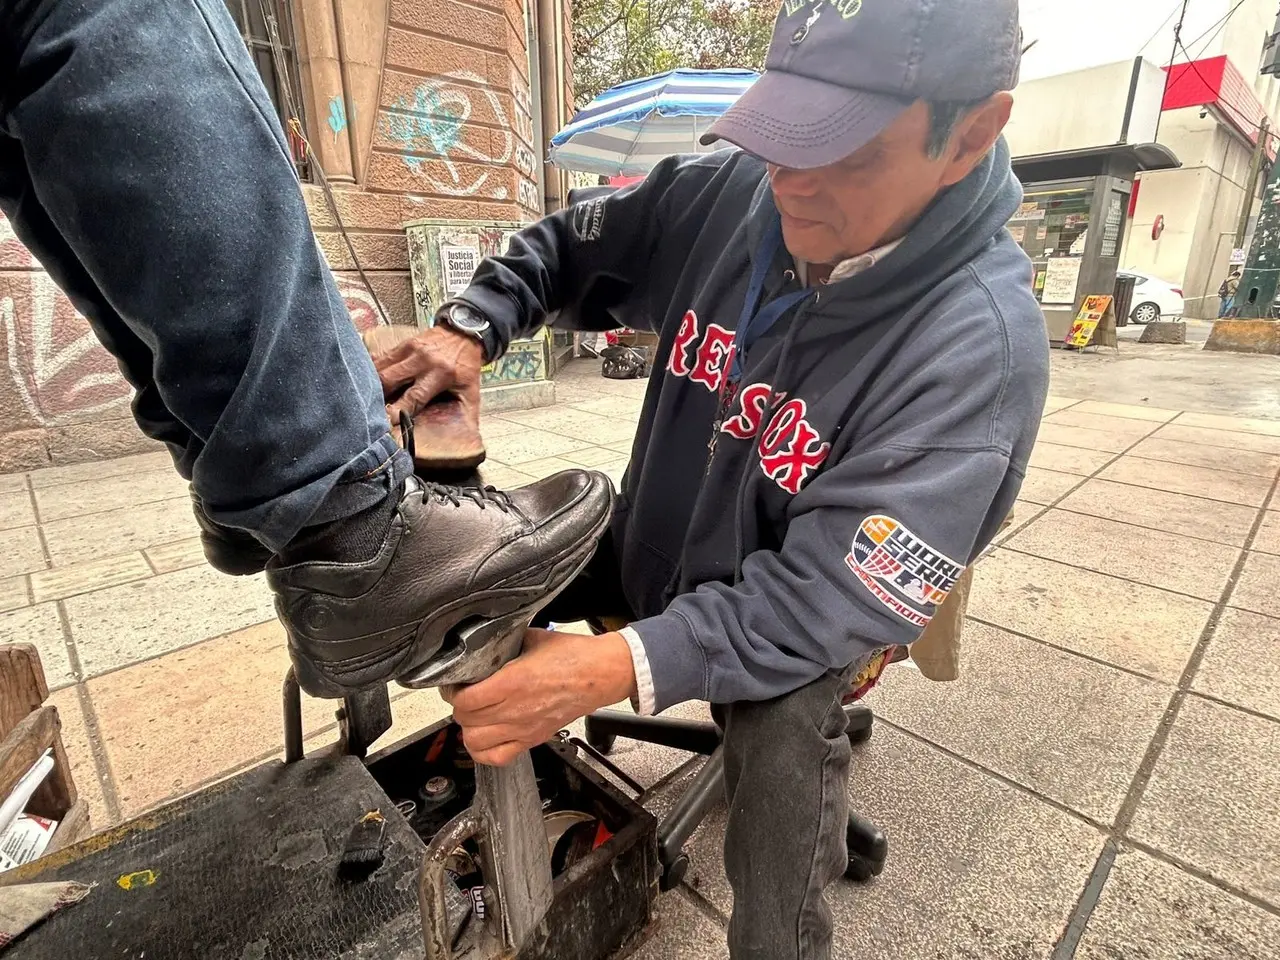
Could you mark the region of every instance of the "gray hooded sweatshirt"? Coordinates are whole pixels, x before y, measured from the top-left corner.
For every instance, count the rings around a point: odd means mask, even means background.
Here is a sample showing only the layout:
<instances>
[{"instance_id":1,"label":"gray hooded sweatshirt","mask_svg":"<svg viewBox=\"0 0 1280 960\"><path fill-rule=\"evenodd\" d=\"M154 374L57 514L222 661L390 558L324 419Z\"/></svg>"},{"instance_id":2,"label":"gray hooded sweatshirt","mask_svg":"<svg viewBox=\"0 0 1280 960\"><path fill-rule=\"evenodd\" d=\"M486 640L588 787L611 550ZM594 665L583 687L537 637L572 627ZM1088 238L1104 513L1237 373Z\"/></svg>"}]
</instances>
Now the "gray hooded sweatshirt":
<instances>
[{"instance_id":1,"label":"gray hooded sweatshirt","mask_svg":"<svg viewBox=\"0 0 1280 960\"><path fill-rule=\"evenodd\" d=\"M656 332L661 338L611 533L625 591L652 674L656 710L693 698L719 703L777 698L881 648L915 640L962 571L992 539L1021 487L1048 388L1048 344L1028 260L1004 227L1023 197L1003 140L967 178L938 197L898 246L863 273L812 290L799 287L793 260L776 240L778 216L762 163L738 151L664 161L640 184L552 215L516 234L505 256L485 260L463 297L491 319L501 343L533 331L552 313L585 330L627 325ZM758 311L746 302L754 279L760 288Z\"/></svg>"}]
</instances>

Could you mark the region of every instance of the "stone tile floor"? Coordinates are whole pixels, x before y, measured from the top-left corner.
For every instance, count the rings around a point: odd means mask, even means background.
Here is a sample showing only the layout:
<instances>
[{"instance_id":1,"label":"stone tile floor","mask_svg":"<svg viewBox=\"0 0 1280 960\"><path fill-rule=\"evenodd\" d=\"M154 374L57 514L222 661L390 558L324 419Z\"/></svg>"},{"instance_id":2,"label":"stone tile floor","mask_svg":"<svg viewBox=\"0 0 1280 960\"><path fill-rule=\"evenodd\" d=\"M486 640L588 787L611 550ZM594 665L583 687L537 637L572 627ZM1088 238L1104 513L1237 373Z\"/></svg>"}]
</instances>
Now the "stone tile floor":
<instances>
[{"instance_id":1,"label":"stone tile floor","mask_svg":"<svg viewBox=\"0 0 1280 960\"><path fill-rule=\"evenodd\" d=\"M896 668L870 699L879 719L875 736L857 751L851 801L888 831L893 849L885 875L864 888L841 882L832 895L840 958L1031 960L1272 960L1280 942L1280 593L1280 508L1272 512L1280 460L1280 422L1054 396L1048 410L1014 525L981 565L972 600L962 681L932 685L909 667ZM262 579L221 577L203 563L183 485L162 453L0 477L0 642L31 642L40 648L78 781L99 828L281 753L279 685L288 660ZM508 487L576 464L621 477L645 384L601 380L589 364L576 364L558 379L556 407L486 417L487 480ZM683 888L659 900L659 925L640 958L726 957L723 929L732 901L720 864L724 814L718 813L694 836L694 868ZM677 751L619 744L618 760L651 789L647 801L662 810L699 762ZM446 713L434 693L396 691L391 741ZM334 737L332 704L308 700L304 715L311 748Z\"/></svg>"}]
</instances>

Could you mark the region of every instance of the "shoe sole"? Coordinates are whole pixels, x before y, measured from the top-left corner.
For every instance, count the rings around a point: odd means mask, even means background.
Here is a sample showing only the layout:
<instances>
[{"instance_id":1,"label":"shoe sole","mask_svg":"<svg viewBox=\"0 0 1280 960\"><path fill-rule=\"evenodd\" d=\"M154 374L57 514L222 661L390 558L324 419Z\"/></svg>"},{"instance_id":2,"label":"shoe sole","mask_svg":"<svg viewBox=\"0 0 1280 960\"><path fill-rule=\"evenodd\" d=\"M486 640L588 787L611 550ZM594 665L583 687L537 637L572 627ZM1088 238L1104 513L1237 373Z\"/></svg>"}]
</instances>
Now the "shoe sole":
<instances>
[{"instance_id":1,"label":"shoe sole","mask_svg":"<svg viewBox=\"0 0 1280 960\"><path fill-rule=\"evenodd\" d=\"M615 495L611 486L608 507L586 537L550 565L541 584L507 588L494 588L461 598L420 623L415 633L399 643L408 662L392 667L398 656L393 646L379 652L389 668L385 676L362 679L359 683L345 684L318 668L313 661L297 654L294 641L289 646L295 676L302 690L312 697L337 699L379 683L393 681L414 689L459 681L434 679L443 668L442 652L452 665L466 648L463 632L478 638L478 631L484 631L489 638L513 632L523 617L526 629L534 615L558 595L589 562L612 518ZM424 657L408 659L414 649L432 651ZM486 629L492 622L494 630Z\"/></svg>"},{"instance_id":2,"label":"shoe sole","mask_svg":"<svg viewBox=\"0 0 1280 960\"><path fill-rule=\"evenodd\" d=\"M444 646L438 649L421 668L397 676L396 683L410 689L418 689L477 682L489 676L520 653L524 633L534 617L566 588L588 564L595 552L594 548L570 558L572 564L557 586L540 595L536 602L521 607L507 615L494 617L481 615L462 619L446 633ZM555 582L562 564L556 564L547 582Z\"/></svg>"}]
</instances>

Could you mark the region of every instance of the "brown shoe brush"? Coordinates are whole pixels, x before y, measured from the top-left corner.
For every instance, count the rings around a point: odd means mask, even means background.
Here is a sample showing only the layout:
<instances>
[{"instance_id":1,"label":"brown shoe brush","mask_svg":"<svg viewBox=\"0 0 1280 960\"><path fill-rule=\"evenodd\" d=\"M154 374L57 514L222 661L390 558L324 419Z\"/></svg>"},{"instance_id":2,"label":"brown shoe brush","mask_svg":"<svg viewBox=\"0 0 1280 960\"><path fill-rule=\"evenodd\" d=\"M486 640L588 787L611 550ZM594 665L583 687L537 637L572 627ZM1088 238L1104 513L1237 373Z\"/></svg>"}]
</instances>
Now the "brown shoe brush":
<instances>
[{"instance_id":1,"label":"brown shoe brush","mask_svg":"<svg viewBox=\"0 0 1280 960\"><path fill-rule=\"evenodd\" d=\"M479 409L476 403L455 393L447 392L436 398L413 418L411 434L402 428L397 441L412 454L418 475L435 479L447 474L471 473L486 459L486 453L479 429ZM364 332L361 339L371 356L376 357L418 334L418 328L403 325L377 327ZM406 433L411 438L408 444L405 439Z\"/></svg>"}]
</instances>

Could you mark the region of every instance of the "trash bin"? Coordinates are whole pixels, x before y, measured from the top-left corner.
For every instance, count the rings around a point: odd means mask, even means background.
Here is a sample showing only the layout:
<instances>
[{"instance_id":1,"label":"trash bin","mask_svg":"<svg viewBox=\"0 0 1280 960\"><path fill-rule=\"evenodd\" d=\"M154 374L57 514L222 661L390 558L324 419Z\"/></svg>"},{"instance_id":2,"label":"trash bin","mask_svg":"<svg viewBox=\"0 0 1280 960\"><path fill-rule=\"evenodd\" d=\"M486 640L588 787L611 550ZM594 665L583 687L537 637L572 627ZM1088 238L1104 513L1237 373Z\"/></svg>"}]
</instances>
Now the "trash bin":
<instances>
[{"instance_id":1,"label":"trash bin","mask_svg":"<svg viewBox=\"0 0 1280 960\"><path fill-rule=\"evenodd\" d=\"M1133 295L1136 284L1136 277L1132 275L1118 274L1116 278L1113 294L1113 306L1117 326L1126 326L1129 322Z\"/></svg>"}]
</instances>

